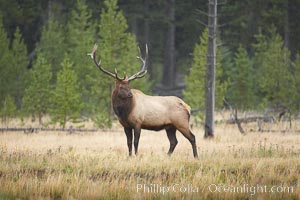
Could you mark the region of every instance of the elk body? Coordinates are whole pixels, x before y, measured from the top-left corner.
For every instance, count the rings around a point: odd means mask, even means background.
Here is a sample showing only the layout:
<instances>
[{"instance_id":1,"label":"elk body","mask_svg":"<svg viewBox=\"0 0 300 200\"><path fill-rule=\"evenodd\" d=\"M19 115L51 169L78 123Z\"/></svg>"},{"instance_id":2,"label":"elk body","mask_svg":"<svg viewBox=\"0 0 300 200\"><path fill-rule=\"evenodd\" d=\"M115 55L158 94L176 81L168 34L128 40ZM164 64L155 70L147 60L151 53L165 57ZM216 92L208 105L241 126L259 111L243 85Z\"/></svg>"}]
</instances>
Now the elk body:
<instances>
[{"instance_id":1,"label":"elk body","mask_svg":"<svg viewBox=\"0 0 300 200\"><path fill-rule=\"evenodd\" d=\"M146 59L148 54L148 50L146 45L146 54L145 59L138 57L143 63L139 72L128 78L127 76L120 78L117 73L117 71L114 73L108 71L101 66L101 63L96 60L96 55L97 46L95 45L91 54L90 54L96 65L101 71L115 79L115 87L112 93L112 103L113 109L124 129L127 139L127 143L130 157L132 154L132 142L134 141L135 154L137 154L140 135L142 129L158 131L164 129L166 130L167 136L170 142L170 147L168 152L168 156L172 154L178 142L176 136L176 130L180 131L191 143L194 157L198 159L195 136L191 131L189 126L190 112L190 108L184 101L177 97L173 96L149 96L140 91L135 89L131 89L130 82L133 80L144 77L147 72L146 65Z\"/></svg>"}]
</instances>

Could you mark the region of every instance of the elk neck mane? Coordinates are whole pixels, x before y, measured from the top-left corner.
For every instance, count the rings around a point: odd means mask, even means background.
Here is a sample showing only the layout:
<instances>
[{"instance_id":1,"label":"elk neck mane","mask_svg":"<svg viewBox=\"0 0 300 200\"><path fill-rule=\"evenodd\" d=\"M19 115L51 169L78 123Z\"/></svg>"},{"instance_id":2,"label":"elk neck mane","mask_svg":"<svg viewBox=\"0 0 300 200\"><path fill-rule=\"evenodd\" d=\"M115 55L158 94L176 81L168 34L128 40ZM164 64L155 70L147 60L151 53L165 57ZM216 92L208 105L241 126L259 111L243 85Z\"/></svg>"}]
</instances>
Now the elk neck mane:
<instances>
[{"instance_id":1,"label":"elk neck mane","mask_svg":"<svg viewBox=\"0 0 300 200\"><path fill-rule=\"evenodd\" d=\"M126 123L127 120L129 115L133 109L135 104L134 101L134 97L122 98L118 95L118 91L116 90L115 89L112 93L112 104L115 114L118 116L119 120L125 123Z\"/></svg>"}]
</instances>

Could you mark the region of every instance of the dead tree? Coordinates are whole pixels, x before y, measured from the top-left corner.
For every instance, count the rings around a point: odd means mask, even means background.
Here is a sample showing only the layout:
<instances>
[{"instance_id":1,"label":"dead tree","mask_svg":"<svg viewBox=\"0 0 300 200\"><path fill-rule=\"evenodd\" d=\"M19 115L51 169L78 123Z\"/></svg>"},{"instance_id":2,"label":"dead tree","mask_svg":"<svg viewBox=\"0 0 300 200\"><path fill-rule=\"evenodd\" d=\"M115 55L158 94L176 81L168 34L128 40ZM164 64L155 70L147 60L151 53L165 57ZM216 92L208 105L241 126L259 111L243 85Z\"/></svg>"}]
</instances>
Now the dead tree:
<instances>
[{"instance_id":1,"label":"dead tree","mask_svg":"<svg viewBox=\"0 0 300 200\"><path fill-rule=\"evenodd\" d=\"M206 81L205 94L206 104L205 109L206 107L205 122L205 133L204 137L206 138L210 138L214 137L214 121L215 99L215 87L216 65L216 48L217 26L217 0L209 0L208 11L208 51L207 55L206 74Z\"/></svg>"}]
</instances>

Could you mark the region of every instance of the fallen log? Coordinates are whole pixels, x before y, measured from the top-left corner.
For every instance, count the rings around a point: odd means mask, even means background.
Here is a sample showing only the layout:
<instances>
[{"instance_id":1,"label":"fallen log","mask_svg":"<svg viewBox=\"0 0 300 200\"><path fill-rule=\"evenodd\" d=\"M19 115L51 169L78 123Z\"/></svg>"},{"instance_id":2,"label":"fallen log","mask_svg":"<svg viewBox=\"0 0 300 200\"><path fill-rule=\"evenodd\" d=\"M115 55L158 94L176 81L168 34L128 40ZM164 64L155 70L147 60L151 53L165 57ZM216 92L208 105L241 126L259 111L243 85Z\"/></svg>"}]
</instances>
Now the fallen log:
<instances>
[{"instance_id":1,"label":"fallen log","mask_svg":"<svg viewBox=\"0 0 300 200\"><path fill-rule=\"evenodd\" d=\"M249 117L239 118L240 123L248 123L260 121L265 122L275 122L275 118L271 116L256 116L252 117ZM224 123L232 124L236 123L236 120L234 119L228 119L224 121L226 122Z\"/></svg>"},{"instance_id":2,"label":"fallen log","mask_svg":"<svg viewBox=\"0 0 300 200\"><path fill-rule=\"evenodd\" d=\"M29 128L7 127L5 128L0 128L0 131L3 132L23 132L27 134L36 133L42 131L50 131L67 132L71 133L80 132L95 132L100 131L104 132L111 131L111 130L96 129L75 128L69 127L71 128L33 128L31 127Z\"/></svg>"}]
</instances>

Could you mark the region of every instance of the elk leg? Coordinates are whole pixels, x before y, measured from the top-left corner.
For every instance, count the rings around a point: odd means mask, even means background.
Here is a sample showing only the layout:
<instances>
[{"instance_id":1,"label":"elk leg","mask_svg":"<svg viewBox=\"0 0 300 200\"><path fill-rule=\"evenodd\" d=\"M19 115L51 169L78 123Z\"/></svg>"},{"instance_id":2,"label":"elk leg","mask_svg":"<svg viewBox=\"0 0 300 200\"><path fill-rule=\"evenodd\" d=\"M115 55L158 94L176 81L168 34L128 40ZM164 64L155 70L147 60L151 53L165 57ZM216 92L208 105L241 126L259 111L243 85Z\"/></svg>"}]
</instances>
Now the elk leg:
<instances>
[{"instance_id":1,"label":"elk leg","mask_svg":"<svg viewBox=\"0 0 300 200\"><path fill-rule=\"evenodd\" d=\"M176 128L173 127L171 128L166 129L167 135L170 143L170 147L169 149L168 154L170 157L173 152L178 142L176 136Z\"/></svg>"},{"instance_id":2,"label":"elk leg","mask_svg":"<svg viewBox=\"0 0 300 200\"><path fill-rule=\"evenodd\" d=\"M196 142L195 135L190 131L189 131L191 136L191 140L190 138L189 140L192 145L193 153L195 159L198 159L198 155L197 151Z\"/></svg>"},{"instance_id":3,"label":"elk leg","mask_svg":"<svg viewBox=\"0 0 300 200\"><path fill-rule=\"evenodd\" d=\"M132 130L131 128L124 128L125 133L127 138L127 144L129 152L129 156L133 155L132 154L132 141L133 137Z\"/></svg>"},{"instance_id":4,"label":"elk leg","mask_svg":"<svg viewBox=\"0 0 300 200\"><path fill-rule=\"evenodd\" d=\"M198 159L198 155L197 151L196 142L195 136L191 131L190 129L182 130L179 129L179 130L183 135L183 136L189 140L192 146L194 158L197 159Z\"/></svg>"},{"instance_id":5,"label":"elk leg","mask_svg":"<svg viewBox=\"0 0 300 200\"><path fill-rule=\"evenodd\" d=\"M134 128L134 143L135 153L137 156L138 151L139 137L140 139L141 128Z\"/></svg>"}]
</instances>

